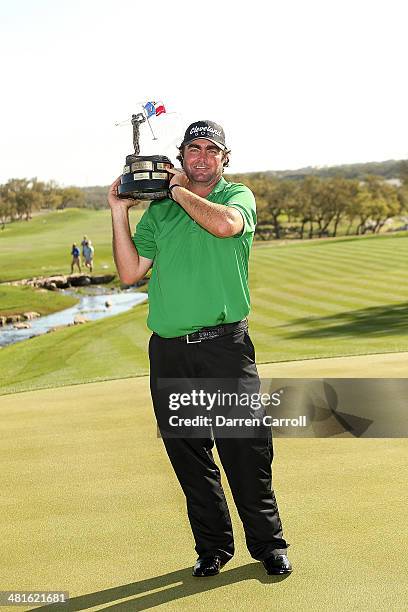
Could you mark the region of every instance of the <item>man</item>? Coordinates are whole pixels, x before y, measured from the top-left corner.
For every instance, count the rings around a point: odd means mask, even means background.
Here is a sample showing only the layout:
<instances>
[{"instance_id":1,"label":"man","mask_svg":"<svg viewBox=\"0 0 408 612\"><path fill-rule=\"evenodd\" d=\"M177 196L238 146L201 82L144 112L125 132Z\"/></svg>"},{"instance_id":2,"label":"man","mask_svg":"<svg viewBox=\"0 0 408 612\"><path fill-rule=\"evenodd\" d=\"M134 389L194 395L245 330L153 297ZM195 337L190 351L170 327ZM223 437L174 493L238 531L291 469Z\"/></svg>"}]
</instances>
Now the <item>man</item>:
<instances>
[{"instance_id":1,"label":"man","mask_svg":"<svg viewBox=\"0 0 408 612\"><path fill-rule=\"evenodd\" d=\"M85 235L81 243L82 251L82 256L85 257L85 248L88 242L88 239L86 235Z\"/></svg>"},{"instance_id":2,"label":"man","mask_svg":"<svg viewBox=\"0 0 408 612\"><path fill-rule=\"evenodd\" d=\"M93 267L94 248L90 239L85 242L85 244L83 247L83 255L85 259L85 266L90 269L91 274L93 270Z\"/></svg>"},{"instance_id":3,"label":"man","mask_svg":"<svg viewBox=\"0 0 408 612\"><path fill-rule=\"evenodd\" d=\"M77 243L73 243L71 251L72 258L71 265L71 274L73 274L73 271L75 264L78 268L80 274L81 272L80 257L80 253L79 249L76 244Z\"/></svg>"},{"instance_id":4,"label":"man","mask_svg":"<svg viewBox=\"0 0 408 612\"><path fill-rule=\"evenodd\" d=\"M228 183L222 176L229 154L222 127L211 121L197 121L188 127L179 149L182 170L172 170L168 199L152 202L141 218L132 240L127 210L137 202L117 198L118 178L111 187L108 195L112 213L114 258L122 282L130 285L142 278L152 268L149 290L149 309L148 326L153 332L149 345L151 391L154 409L167 453L186 497L189 518L199 556L193 570L193 575L199 577L215 575L233 557L234 545L230 516L221 483L219 467L214 462L212 451L215 442L244 527L248 549L253 558L262 561L268 574L288 574L292 569L286 554L288 545L284 539L276 501L271 485L272 442L270 428L264 436L218 436L210 431L200 437L169 435L169 403L159 381L166 379L224 379L241 382L253 391L260 390L253 345L248 334L246 317L249 311L248 260L256 223L255 200L250 190L243 185Z\"/></svg>"}]
</instances>

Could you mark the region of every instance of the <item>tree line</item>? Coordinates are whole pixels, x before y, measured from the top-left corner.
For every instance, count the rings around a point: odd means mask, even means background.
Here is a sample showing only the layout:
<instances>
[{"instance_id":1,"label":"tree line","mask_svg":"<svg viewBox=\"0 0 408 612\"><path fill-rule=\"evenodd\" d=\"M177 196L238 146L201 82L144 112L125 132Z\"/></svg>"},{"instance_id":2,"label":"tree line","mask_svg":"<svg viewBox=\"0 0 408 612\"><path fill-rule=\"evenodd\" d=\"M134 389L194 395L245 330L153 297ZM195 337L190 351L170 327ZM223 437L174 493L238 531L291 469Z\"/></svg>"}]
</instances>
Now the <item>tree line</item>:
<instances>
[{"instance_id":1,"label":"tree line","mask_svg":"<svg viewBox=\"0 0 408 612\"><path fill-rule=\"evenodd\" d=\"M301 180L279 179L266 174L253 175L231 175L227 178L233 182L242 182L254 192L257 203L258 219L257 232L258 238L265 239L273 238L278 239L286 237L303 239L317 237L336 236L341 225L341 234L364 234L369 231L377 234L388 220L402 213L407 209L408 199L408 189L403 181L400 186L392 184L378 176L368 175L364 180L348 179L341 177L323 178L315 176L308 176Z\"/></svg>"},{"instance_id":2,"label":"tree line","mask_svg":"<svg viewBox=\"0 0 408 612\"><path fill-rule=\"evenodd\" d=\"M382 177L370 174L361 179L339 176L325 177L310 175L299 178L280 178L269 172L225 175L228 181L245 183L254 193L257 201L258 220L257 237L261 239L308 238L352 234L379 233L389 219L408 211L408 161L399 162L399 180L390 182ZM79 188L75 187L62 188L54 181L46 182L26 178L10 180L0 187L0 223L3 229L7 222L32 218L33 212L41 210L59 210L69 207L90 207L99 208L99 202L88 201L91 192L95 198L102 196L105 208L108 187Z\"/></svg>"},{"instance_id":3,"label":"tree line","mask_svg":"<svg viewBox=\"0 0 408 612\"><path fill-rule=\"evenodd\" d=\"M63 188L53 181L47 182L38 181L36 178L28 179L27 178L19 179L14 178L7 181L8 182L0 186L0 223L3 230L6 223L19 220L30 220L35 211L44 210L59 210L69 207L83 207L86 205L85 196L82 190L76 187L69 187Z\"/></svg>"},{"instance_id":4,"label":"tree line","mask_svg":"<svg viewBox=\"0 0 408 612\"><path fill-rule=\"evenodd\" d=\"M386 160L388 161L359 163L316 167L310 166L293 170L293 169L274 171L267 171L267 173L278 178L286 178L297 179L304 178L311 175L318 176L322 178L336 177L351 178L362 180L368 175L373 175L380 176L385 179L392 179L399 176L401 171L401 165L407 162L404 160Z\"/></svg>"}]
</instances>

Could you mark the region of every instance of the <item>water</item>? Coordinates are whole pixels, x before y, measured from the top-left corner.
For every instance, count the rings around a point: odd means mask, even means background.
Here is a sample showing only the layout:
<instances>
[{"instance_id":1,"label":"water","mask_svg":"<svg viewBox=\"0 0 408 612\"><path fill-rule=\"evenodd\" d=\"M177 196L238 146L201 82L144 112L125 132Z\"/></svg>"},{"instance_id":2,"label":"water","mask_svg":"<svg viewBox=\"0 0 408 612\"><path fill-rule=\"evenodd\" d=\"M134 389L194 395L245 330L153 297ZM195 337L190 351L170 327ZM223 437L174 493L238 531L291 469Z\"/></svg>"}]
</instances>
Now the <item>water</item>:
<instances>
[{"instance_id":1,"label":"water","mask_svg":"<svg viewBox=\"0 0 408 612\"><path fill-rule=\"evenodd\" d=\"M36 336L46 333L52 328L73 323L74 317L78 315L83 316L90 320L95 320L115 315L127 311L135 305L147 301L147 293L131 291L125 291L118 293L108 293L100 295L90 295L82 296L80 302L76 305L67 309L29 321L31 325L31 329L14 329L12 324L0 328L0 346L3 347ZM109 308L104 305L107 300L112 304Z\"/></svg>"}]
</instances>

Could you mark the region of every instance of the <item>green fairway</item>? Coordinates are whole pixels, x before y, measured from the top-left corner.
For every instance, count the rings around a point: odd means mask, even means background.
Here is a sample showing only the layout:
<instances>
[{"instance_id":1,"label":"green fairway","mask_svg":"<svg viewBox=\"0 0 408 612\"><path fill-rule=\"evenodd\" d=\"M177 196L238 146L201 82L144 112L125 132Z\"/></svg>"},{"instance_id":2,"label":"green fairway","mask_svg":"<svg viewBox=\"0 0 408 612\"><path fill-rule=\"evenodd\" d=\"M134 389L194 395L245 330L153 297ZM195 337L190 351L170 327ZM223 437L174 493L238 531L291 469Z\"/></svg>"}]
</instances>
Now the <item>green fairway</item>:
<instances>
[{"instance_id":1,"label":"green fairway","mask_svg":"<svg viewBox=\"0 0 408 612\"><path fill-rule=\"evenodd\" d=\"M408 236L385 235L365 238L258 245L253 249L250 267L250 281L252 300L250 327L256 348L258 362L286 361L295 359L404 351L408 350L408 335L406 331L408 308ZM65 329L0 350L0 393L91 381L140 375L147 372L147 346L149 331L146 326L147 305L141 305L124 314L78 327Z\"/></svg>"},{"instance_id":2,"label":"green fairway","mask_svg":"<svg viewBox=\"0 0 408 612\"><path fill-rule=\"evenodd\" d=\"M406 325L408 310L408 235L390 235L334 240L259 246L253 250L251 270L251 292L253 308L250 327L256 340L257 353L259 361L286 360L317 357L407 350L408 336Z\"/></svg>"},{"instance_id":3,"label":"green fairway","mask_svg":"<svg viewBox=\"0 0 408 612\"><path fill-rule=\"evenodd\" d=\"M70 307L79 301L76 297L46 290L35 290L29 287L19 287L3 285L0 288L0 314L5 316L9 315L18 314L29 311L37 311L40 315L44 315Z\"/></svg>"},{"instance_id":4,"label":"green fairway","mask_svg":"<svg viewBox=\"0 0 408 612\"><path fill-rule=\"evenodd\" d=\"M80 244L85 234L91 239L95 248L95 259L94 274L116 272L112 256L111 237L111 225L110 210L66 209L38 215L28 222L9 223L4 230L0 232L0 282L38 276L69 273L71 269L71 247L74 242ZM131 212L131 224L132 232L141 213L140 209L134 208Z\"/></svg>"},{"instance_id":5,"label":"green fairway","mask_svg":"<svg viewBox=\"0 0 408 612\"><path fill-rule=\"evenodd\" d=\"M294 611L405 610L408 594L406 507L407 440L337 438L321 439L275 438L274 484L294 572L287 578L267 577L260 563L253 560L247 551L242 527L223 474L223 480L234 526L236 554L219 576L202 580L191 578L191 568L196 558L183 496L155 428L146 377L132 379L31 392L0 398L3 436L0 451L2 481L1 562L2 587L29 590L69 590L72 603L58 610L113 610L128 612L148 609L213 611L282 610ZM281 375L278 365L265 370L264 375Z\"/></svg>"}]
</instances>

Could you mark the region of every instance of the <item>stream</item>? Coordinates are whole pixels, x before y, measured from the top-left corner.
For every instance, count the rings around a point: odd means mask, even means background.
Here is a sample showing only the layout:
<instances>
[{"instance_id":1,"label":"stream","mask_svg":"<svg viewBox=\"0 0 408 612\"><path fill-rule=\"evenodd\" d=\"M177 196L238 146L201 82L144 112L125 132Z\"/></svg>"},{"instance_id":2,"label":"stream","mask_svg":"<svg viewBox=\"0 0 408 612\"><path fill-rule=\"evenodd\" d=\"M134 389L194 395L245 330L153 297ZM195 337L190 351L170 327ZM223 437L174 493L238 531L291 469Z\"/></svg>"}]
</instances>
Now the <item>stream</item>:
<instances>
[{"instance_id":1,"label":"stream","mask_svg":"<svg viewBox=\"0 0 408 612\"><path fill-rule=\"evenodd\" d=\"M4 347L29 338L47 333L51 329L60 326L66 326L73 323L76 316L82 316L90 320L96 320L122 313L130 309L137 304L147 301L148 294L138 291L130 290L127 290L115 293L107 293L91 295L82 295L79 303L67 309L63 310L28 321L32 326L28 329L15 329L12 323L0 328L0 347ZM74 292L67 290L62 290L63 293L74 295ZM110 302L111 306L105 306L106 301Z\"/></svg>"}]
</instances>

